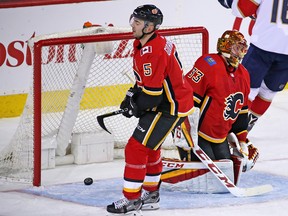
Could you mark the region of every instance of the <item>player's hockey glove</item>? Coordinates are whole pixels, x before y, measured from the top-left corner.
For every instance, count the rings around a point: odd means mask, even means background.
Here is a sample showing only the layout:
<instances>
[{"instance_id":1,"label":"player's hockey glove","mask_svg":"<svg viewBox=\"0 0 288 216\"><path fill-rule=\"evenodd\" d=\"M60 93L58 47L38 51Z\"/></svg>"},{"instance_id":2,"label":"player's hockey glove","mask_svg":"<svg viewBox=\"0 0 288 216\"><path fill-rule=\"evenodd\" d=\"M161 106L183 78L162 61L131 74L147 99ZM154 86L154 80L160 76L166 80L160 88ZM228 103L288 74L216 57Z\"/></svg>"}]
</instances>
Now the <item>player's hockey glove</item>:
<instances>
[{"instance_id":1,"label":"player's hockey glove","mask_svg":"<svg viewBox=\"0 0 288 216\"><path fill-rule=\"evenodd\" d=\"M256 162L259 157L259 152L257 148L253 146L253 144L247 139L246 138L246 142L240 142L240 148L241 146L240 152L242 153L243 157L243 170L241 171L245 172L248 171L253 168Z\"/></svg>"},{"instance_id":2,"label":"player's hockey glove","mask_svg":"<svg viewBox=\"0 0 288 216\"><path fill-rule=\"evenodd\" d=\"M123 113L124 116L128 118L130 118L134 115L136 117L140 117L141 113L140 115L141 112L139 112L137 105L135 102L135 101L137 97L141 91L141 89L137 87L134 86L133 88L131 87L127 92L125 97L120 106L120 109L125 109L125 107L128 111Z\"/></svg>"},{"instance_id":3,"label":"player's hockey glove","mask_svg":"<svg viewBox=\"0 0 288 216\"><path fill-rule=\"evenodd\" d=\"M231 8L233 1L234 0L218 0L219 3L224 7L229 9L230 8Z\"/></svg>"}]
</instances>

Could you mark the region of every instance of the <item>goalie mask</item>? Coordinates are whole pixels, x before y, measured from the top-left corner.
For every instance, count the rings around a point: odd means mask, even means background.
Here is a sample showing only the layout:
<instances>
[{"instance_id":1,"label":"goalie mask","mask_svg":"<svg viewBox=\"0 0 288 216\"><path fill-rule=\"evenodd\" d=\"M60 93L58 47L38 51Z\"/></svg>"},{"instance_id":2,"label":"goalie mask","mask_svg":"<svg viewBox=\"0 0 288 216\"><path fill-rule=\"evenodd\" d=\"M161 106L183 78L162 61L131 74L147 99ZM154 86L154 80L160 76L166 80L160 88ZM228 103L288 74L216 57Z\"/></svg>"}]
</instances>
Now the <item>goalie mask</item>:
<instances>
[{"instance_id":1,"label":"goalie mask","mask_svg":"<svg viewBox=\"0 0 288 216\"><path fill-rule=\"evenodd\" d=\"M132 21L133 23L133 18L137 18L142 20L145 22L145 26L144 29L148 24L148 22L150 22L154 24L154 31L158 29L160 29L159 28L163 21L163 15L160 9L153 5L147 4L149 5L143 5L138 7L134 10L132 15L130 17L130 25Z\"/></svg>"},{"instance_id":2,"label":"goalie mask","mask_svg":"<svg viewBox=\"0 0 288 216\"><path fill-rule=\"evenodd\" d=\"M217 47L217 51L223 55L231 66L235 68L237 68L239 64L247 52L247 50L248 46L243 34L238 31L234 30L228 30L223 33L223 35L218 40Z\"/></svg>"}]
</instances>

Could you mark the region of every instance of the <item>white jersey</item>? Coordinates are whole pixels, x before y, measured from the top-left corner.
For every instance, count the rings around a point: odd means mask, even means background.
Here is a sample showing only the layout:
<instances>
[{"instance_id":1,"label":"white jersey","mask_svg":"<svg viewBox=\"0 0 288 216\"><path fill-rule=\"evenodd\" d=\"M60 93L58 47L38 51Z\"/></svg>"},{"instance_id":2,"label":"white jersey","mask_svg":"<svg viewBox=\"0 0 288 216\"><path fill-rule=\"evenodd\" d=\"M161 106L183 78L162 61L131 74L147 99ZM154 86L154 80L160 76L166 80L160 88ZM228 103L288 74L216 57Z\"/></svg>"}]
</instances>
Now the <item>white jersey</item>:
<instances>
[{"instance_id":1,"label":"white jersey","mask_svg":"<svg viewBox=\"0 0 288 216\"><path fill-rule=\"evenodd\" d=\"M250 16L254 14L257 16L255 24L253 28L251 37L250 42L259 48L268 51L276 53L288 55L288 9L287 0L234 0L232 6L232 12L235 16L240 17L245 17Z\"/></svg>"}]
</instances>

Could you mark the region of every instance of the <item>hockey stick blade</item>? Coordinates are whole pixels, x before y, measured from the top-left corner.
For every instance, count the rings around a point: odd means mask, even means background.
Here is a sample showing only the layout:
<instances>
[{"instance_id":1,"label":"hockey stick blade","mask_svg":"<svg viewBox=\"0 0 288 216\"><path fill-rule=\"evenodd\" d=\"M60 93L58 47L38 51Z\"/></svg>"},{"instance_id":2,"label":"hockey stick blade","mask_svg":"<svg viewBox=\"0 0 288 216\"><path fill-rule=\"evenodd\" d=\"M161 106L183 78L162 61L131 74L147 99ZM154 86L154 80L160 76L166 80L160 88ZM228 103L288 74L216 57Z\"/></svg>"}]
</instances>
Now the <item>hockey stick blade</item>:
<instances>
[{"instance_id":1,"label":"hockey stick blade","mask_svg":"<svg viewBox=\"0 0 288 216\"><path fill-rule=\"evenodd\" d=\"M273 189L272 185L267 184L249 188L240 188L235 185L226 175L226 174L221 171L218 167L202 149L197 145L193 146L193 151L196 155L204 164L214 175L230 193L237 197L245 197L261 195L272 191Z\"/></svg>"},{"instance_id":2,"label":"hockey stick blade","mask_svg":"<svg viewBox=\"0 0 288 216\"><path fill-rule=\"evenodd\" d=\"M240 188L235 186L235 188L233 188L229 191L235 196L240 197L247 197L261 195L268 193L272 191L273 191L273 189L272 185L268 184L264 184L266 185L255 186L257 187L245 188Z\"/></svg>"},{"instance_id":3,"label":"hockey stick blade","mask_svg":"<svg viewBox=\"0 0 288 216\"><path fill-rule=\"evenodd\" d=\"M128 111L128 108L124 108L126 109L122 109L111 112L97 116L97 121L101 128L105 130L106 131L111 134L111 133L106 127L104 123L104 118L117 115L120 114L121 114Z\"/></svg>"}]
</instances>

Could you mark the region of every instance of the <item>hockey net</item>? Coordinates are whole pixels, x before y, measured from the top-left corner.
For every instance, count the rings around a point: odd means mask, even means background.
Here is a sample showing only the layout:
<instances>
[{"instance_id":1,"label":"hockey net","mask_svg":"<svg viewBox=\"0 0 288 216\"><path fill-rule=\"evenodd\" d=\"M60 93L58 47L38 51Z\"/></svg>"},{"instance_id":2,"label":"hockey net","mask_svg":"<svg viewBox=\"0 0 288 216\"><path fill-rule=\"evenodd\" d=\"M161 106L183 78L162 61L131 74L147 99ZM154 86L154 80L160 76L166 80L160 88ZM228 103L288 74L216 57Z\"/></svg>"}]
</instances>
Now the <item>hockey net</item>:
<instances>
[{"instance_id":1,"label":"hockey net","mask_svg":"<svg viewBox=\"0 0 288 216\"><path fill-rule=\"evenodd\" d=\"M41 165L43 169L43 157L41 162L41 150L47 146L56 150L49 157L60 156L64 157L69 154L69 147L73 134L106 133L98 124L96 119L98 115L117 110L128 88L133 85L132 56L133 37L129 29L110 27L93 27L85 29L63 33L39 36L32 38L29 42L33 55L33 81L19 125L11 141L0 154L0 178L31 182L37 186L41 184ZM196 59L201 55L208 52L208 31L203 27L187 27L183 28L163 28L158 32L176 45L185 74L191 69ZM113 135L114 150L123 149L137 122L136 118L128 119L121 115L105 118L105 125ZM173 149L174 147L164 142L163 149Z\"/></svg>"}]
</instances>

